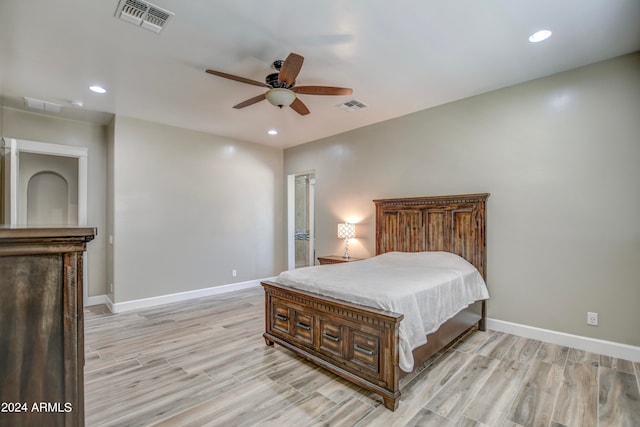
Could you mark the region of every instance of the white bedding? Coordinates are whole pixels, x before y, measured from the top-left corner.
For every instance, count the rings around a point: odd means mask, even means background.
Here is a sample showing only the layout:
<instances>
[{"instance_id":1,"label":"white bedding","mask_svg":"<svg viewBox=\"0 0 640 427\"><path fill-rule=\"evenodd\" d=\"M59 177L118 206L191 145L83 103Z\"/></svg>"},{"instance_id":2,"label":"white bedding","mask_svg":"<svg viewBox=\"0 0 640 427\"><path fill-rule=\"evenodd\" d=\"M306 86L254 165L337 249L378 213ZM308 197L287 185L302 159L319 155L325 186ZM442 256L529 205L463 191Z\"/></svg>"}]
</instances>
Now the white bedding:
<instances>
[{"instance_id":1,"label":"white bedding","mask_svg":"<svg viewBox=\"0 0 640 427\"><path fill-rule=\"evenodd\" d=\"M400 347L399 367L406 372L411 372L414 364L412 350L426 343L426 335L437 330L440 325L477 300L489 298L487 287L478 270L466 260L454 254L446 252L389 252L361 261L309 267L281 272L276 281L284 285L363 305L403 314L399 329Z\"/></svg>"}]
</instances>

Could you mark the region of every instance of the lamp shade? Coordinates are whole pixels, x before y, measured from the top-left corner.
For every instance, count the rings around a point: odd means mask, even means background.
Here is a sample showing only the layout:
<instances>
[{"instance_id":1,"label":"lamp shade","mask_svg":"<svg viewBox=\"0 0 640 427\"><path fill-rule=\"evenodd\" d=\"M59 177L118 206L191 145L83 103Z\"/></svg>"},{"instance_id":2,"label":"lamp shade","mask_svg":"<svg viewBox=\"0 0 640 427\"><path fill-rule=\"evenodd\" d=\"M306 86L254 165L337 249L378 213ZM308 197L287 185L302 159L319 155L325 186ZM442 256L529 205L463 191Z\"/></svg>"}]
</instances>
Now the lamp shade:
<instances>
[{"instance_id":1,"label":"lamp shade","mask_svg":"<svg viewBox=\"0 0 640 427\"><path fill-rule=\"evenodd\" d=\"M339 223L337 229L337 234L338 238L347 239L356 237L355 236L355 224L351 223Z\"/></svg>"},{"instance_id":2,"label":"lamp shade","mask_svg":"<svg viewBox=\"0 0 640 427\"><path fill-rule=\"evenodd\" d=\"M274 88L267 91L265 95L266 98L272 105L280 107L280 108L290 106L293 102L295 100L296 96L294 92L288 89L282 88Z\"/></svg>"}]
</instances>

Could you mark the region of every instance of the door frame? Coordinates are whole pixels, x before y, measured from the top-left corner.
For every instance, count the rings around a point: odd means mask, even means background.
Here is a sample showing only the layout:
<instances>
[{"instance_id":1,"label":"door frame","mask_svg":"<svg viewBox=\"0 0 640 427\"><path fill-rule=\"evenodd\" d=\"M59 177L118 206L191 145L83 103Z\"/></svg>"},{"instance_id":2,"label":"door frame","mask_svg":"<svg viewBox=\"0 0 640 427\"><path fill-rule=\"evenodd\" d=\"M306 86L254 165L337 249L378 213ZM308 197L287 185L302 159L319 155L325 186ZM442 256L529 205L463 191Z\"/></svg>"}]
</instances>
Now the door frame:
<instances>
[{"instance_id":1,"label":"door frame","mask_svg":"<svg viewBox=\"0 0 640 427\"><path fill-rule=\"evenodd\" d=\"M87 216L88 208L88 148L63 145L10 138L5 138L5 142L9 145L10 153L7 167L9 187L9 217L11 225L18 225L18 192L19 170L19 155L21 152L77 158L78 160L78 226L86 226L88 220Z\"/></svg>"},{"instance_id":2,"label":"door frame","mask_svg":"<svg viewBox=\"0 0 640 427\"><path fill-rule=\"evenodd\" d=\"M313 178L310 179L309 192L308 196L309 208L309 254L309 265L315 265L315 220L314 216L315 206L315 171L310 171L300 172L288 175L287 180L287 247L288 261L287 265L289 270L295 269L295 181L296 177L313 174Z\"/></svg>"}]
</instances>

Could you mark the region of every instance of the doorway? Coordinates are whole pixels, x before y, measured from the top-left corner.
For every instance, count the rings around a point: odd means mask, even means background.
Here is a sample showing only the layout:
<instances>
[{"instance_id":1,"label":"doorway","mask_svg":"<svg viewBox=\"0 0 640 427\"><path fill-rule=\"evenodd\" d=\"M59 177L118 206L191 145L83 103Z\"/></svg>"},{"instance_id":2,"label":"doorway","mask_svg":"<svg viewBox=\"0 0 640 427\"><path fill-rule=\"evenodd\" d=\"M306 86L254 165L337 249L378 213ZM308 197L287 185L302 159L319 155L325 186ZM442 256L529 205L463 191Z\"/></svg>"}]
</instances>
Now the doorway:
<instances>
[{"instance_id":1,"label":"doorway","mask_svg":"<svg viewBox=\"0 0 640 427\"><path fill-rule=\"evenodd\" d=\"M315 176L315 172L306 172L302 173L294 174L288 176L288 269L294 269L314 265L315 255L314 210Z\"/></svg>"},{"instance_id":2,"label":"doorway","mask_svg":"<svg viewBox=\"0 0 640 427\"><path fill-rule=\"evenodd\" d=\"M67 205L63 208L67 213L62 217L58 211L54 211L55 206L46 206L47 201L41 201L45 207L40 207L35 217L31 214L32 218L37 218L37 223L28 225L41 225L44 221L51 225L70 225L87 226L87 148L7 138L5 140L10 150L10 154L6 159L6 169L9 186L8 197L8 216L11 225L27 225L29 215L29 193L47 195L46 187L54 187L59 191L64 191L62 187L67 189ZM51 217L46 219L47 209Z\"/></svg>"}]
</instances>

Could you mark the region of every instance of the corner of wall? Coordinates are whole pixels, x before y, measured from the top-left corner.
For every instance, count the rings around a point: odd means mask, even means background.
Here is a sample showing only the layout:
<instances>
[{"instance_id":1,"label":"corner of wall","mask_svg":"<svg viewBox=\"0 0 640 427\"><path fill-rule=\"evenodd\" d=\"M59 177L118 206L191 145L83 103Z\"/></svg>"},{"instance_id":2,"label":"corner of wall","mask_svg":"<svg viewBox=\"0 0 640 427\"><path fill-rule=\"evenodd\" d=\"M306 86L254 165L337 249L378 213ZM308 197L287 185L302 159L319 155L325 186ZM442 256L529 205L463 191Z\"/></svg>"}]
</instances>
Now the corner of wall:
<instances>
[{"instance_id":1,"label":"corner of wall","mask_svg":"<svg viewBox=\"0 0 640 427\"><path fill-rule=\"evenodd\" d=\"M106 234L107 238L106 245L107 245L105 258L106 288L106 294L110 301L115 301L114 294L114 241L113 236L115 235L114 226L114 151L115 126L116 118L115 115L106 128L107 155L106 182L107 186L106 205Z\"/></svg>"}]
</instances>

